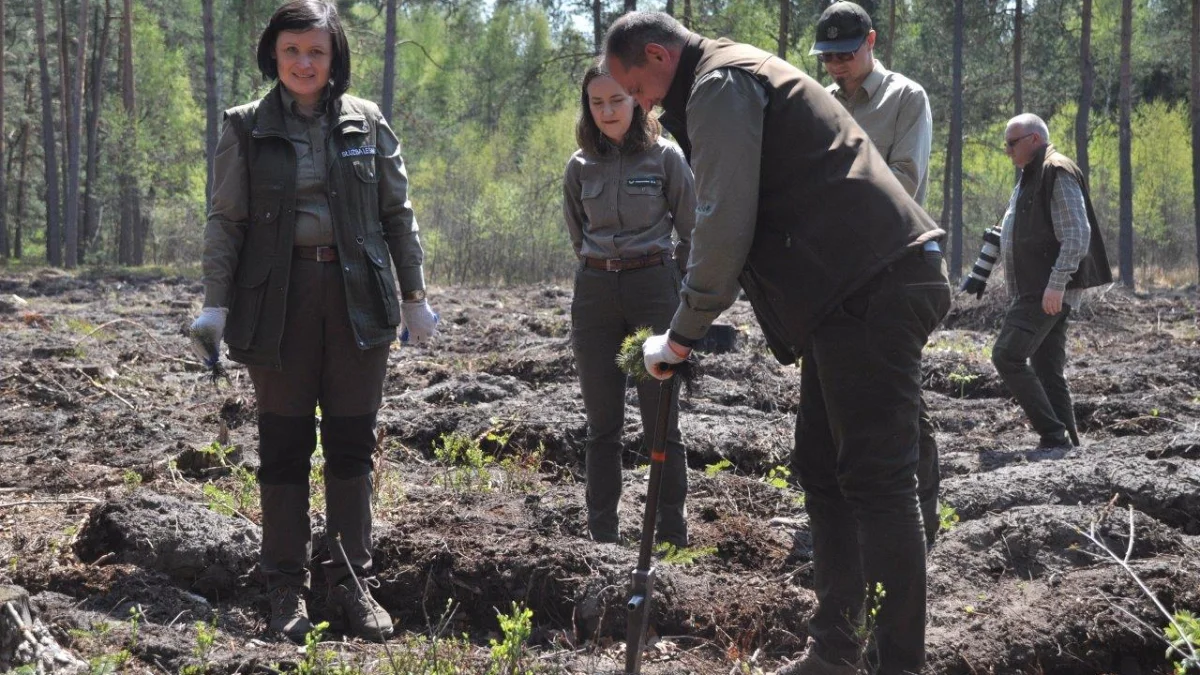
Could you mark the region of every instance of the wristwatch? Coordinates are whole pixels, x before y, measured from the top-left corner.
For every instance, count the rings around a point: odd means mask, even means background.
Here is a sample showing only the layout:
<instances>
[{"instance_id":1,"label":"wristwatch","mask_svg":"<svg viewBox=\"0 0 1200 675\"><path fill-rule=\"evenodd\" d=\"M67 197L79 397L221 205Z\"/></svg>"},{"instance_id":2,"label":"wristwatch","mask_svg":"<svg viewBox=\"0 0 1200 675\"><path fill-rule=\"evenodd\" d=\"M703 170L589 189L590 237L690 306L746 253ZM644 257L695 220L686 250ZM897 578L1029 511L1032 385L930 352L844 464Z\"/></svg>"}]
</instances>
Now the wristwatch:
<instances>
[{"instance_id":1,"label":"wristwatch","mask_svg":"<svg viewBox=\"0 0 1200 675\"><path fill-rule=\"evenodd\" d=\"M401 296L403 302L418 302L426 299L426 293L424 289L418 289L414 290L404 291Z\"/></svg>"}]
</instances>

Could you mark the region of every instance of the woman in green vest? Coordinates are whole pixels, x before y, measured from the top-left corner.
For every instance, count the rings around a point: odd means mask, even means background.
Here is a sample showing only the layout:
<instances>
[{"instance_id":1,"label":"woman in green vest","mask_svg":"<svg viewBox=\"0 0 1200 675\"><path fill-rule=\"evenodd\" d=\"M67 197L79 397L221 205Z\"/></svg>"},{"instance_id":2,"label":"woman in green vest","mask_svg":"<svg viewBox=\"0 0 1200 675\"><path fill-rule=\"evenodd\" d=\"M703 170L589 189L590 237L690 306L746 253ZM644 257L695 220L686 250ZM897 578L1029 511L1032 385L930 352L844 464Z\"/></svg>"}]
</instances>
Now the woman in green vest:
<instances>
[{"instance_id":1,"label":"woman in green vest","mask_svg":"<svg viewBox=\"0 0 1200 675\"><path fill-rule=\"evenodd\" d=\"M651 327L656 333L666 331L678 304L681 276L686 269L695 214L694 178L680 148L660 137L660 128L613 79L594 66L583 77L576 136L580 149L569 159L564 178L564 215L578 261L572 306L572 341L587 417L586 470L589 535L597 542L619 542L618 506L622 488L622 438L626 378L614 362L623 338L641 327ZM657 539L682 547L688 544L685 502L687 489L686 456L677 425L677 409L671 414L656 531ZM647 447L652 437L658 392L657 381L638 384L638 398Z\"/></svg>"},{"instance_id":2,"label":"woman in green vest","mask_svg":"<svg viewBox=\"0 0 1200 675\"><path fill-rule=\"evenodd\" d=\"M314 412L319 406L329 553L323 572L329 586L329 615L350 634L381 641L394 630L389 615L372 596L371 493L376 421L390 346L402 324L412 342L423 343L435 335L437 318L425 299L422 249L408 195L408 181L397 138L375 104L346 94L351 80L350 50L335 5L319 0L291 0L278 8L258 41L258 66L266 79L278 82L263 99L226 111L224 129L214 156L213 185L204 245L204 308L190 329L194 351L213 367L223 338L231 359L246 364L257 396L262 516L261 567L270 590L271 630L301 644L311 628L305 598L310 582L309 476L318 423Z\"/></svg>"}]
</instances>

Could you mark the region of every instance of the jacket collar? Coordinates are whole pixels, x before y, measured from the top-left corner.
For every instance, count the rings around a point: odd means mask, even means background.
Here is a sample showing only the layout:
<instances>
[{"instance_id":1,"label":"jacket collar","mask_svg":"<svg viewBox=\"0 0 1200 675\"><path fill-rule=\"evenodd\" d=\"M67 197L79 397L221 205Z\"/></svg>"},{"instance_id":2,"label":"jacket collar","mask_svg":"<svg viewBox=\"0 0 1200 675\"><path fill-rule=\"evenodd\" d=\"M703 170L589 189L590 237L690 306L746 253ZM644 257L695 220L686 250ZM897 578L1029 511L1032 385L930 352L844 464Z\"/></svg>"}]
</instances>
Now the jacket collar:
<instances>
[{"instance_id":1,"label":"jacket collar","mask_svg":"<svg viewBox=\"0 0 1200 675\"><path fill-rule=\"evenodd\" d=\"M846 101L854 99L861 99L867 101L872 100L885 81L886 77L890 72L876 59L873 63L873 68L866 76L858 89L852 96L835 83L833 87L833 93L839 100Z\"/></svg>"},{"instance_id":2,"label":"jacket collar","mask_svg":"<svg viewBox=\"0 0 1200 675\"><path fill-rule=\"evenodd\" d=\"M1044 171L1046 159L1057 152L1052 144L1049 143L1034 153L1029 162L1022 171L1020 184L1025 185L1034 180L1040 183Z\"/></svg>"},{"instance_id":3,"label":"jacket collar","mask_svg":"<svg viewBox=\"0 0 1200 675\"><path fill-rule=\"evenodd\" d=\"M686 108L697 73L697 67L706 50L709 40L696 33L690 33L680 54L680 60L670 87L662 102L663 114L658 121L669 131L684 152L686 157L690 162L691 148L690 140L687 135Z\"/></svg>"}]
</instances>

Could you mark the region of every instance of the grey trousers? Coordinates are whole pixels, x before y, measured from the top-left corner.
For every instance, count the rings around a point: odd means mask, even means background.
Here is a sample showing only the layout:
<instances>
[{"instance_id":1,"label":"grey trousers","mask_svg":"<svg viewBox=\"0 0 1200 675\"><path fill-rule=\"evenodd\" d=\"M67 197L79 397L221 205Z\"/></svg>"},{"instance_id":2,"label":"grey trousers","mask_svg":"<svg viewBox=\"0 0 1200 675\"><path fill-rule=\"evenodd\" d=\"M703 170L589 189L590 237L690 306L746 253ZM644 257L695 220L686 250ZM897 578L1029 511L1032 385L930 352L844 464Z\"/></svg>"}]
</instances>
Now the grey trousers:
<instances>
[{"instance_id":1,"label":"grey trousers","mask_svg":"<svg viewBox=\"0 0 1200 675\"><path fill-rule=\"evenodd\" d=\"M1041 298L1018 298L1010 306L993 349L992 362L1014 398L1024 411L1044 444L1067 445L1068 433L1076 430L1070 391L1064 375L1066 360L1066 330L1071 307L1064 304L1062 312L1053 316L1045 314L1041 306Z\"/></svg>"},{"instance_id":2,"label":"grey trousers","mask_svg":"<svg viewBox=\"0 0 1200 675\"><path fill-rule=\"evenodd\" d=\"M619 536L618 505L622 489L622 428L624 424L626 376L616 365L615 358L623 339L640 327L649 326L657 334L666 331L678 305L679 273L674 263L627 271L611 272L581 267L576 274L572 311L572 341L587 418L586 460L588 521L590 534L595 541L616 542ZM679 437L677 403L671 413L655 537L680 547L688 544L685 500L687 491L686 452ZM657 380L638 384L638 397L644 435L648 446L652 438L659 387Z\"/></svg>"}]
</instances>

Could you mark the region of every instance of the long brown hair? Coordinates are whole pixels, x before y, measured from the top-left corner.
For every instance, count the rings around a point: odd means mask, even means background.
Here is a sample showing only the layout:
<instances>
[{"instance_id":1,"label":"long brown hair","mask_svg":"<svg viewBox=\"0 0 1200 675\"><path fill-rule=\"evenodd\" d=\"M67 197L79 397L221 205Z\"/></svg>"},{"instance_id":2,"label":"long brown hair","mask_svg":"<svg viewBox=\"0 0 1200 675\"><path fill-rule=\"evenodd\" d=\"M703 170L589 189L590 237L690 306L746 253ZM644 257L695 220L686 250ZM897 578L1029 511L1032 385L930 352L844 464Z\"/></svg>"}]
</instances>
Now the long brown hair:
<instances>
[{"instance_id":1,"label":"long brown hair","mask_svg":"<svg viewBox=\"0 0 1200 675\"><path fill-rule=\"evenodd\" d=\"M595 156L606 156L612 153L632 154L653 146L657 141L661 133L661 127L657 120L650 116L638 105L634 105L630 127L624 137L622 144L618 147L600 130L593 117L589 103L588 87L592 81L599 77L609 75L598 63L587 70L582 80L580 100L581 106L576 126L576 139L579 146L585 153Z\"/></svg>"}]
</instances>

